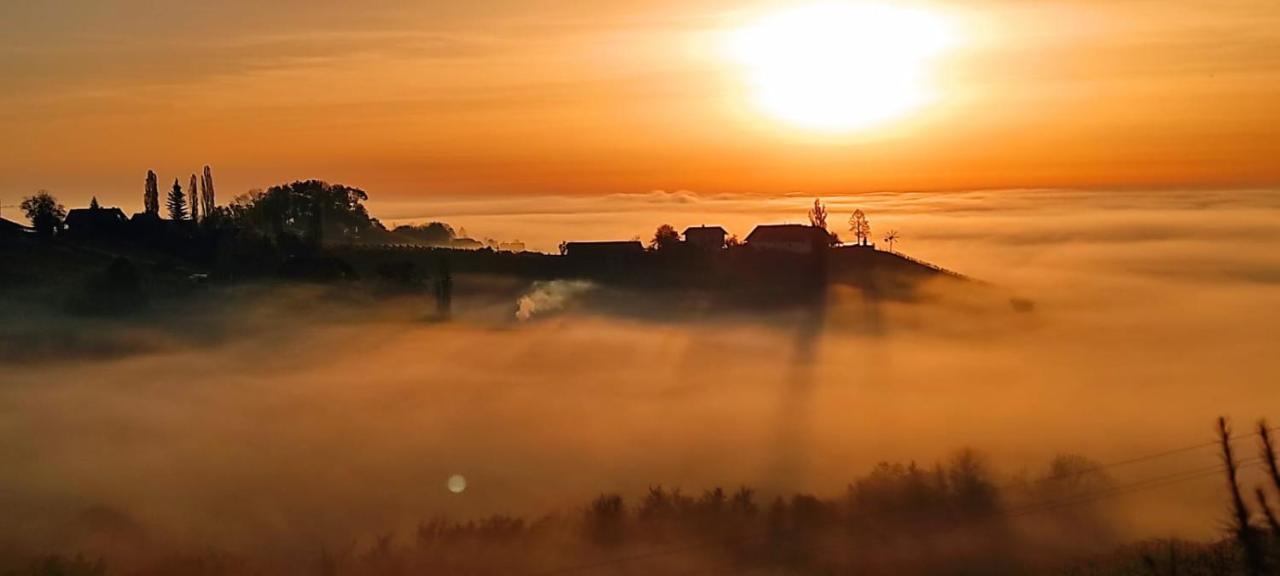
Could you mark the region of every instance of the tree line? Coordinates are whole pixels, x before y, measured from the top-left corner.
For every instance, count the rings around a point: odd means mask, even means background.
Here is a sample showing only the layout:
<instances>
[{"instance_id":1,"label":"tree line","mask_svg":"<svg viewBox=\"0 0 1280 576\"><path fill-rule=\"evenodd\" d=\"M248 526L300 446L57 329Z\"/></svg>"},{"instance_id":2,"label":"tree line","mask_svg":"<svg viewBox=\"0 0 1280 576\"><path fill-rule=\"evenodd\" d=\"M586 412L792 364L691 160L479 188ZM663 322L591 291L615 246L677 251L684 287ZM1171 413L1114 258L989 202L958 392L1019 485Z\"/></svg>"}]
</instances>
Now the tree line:
<instances>
[{"instance_id":1,"label":"tree line","mask_svg":"<svg viewBox=\"0 0 1280 576\"><path fill-rule=\"evenodd\" d=\"M168 221L200 224L202 228L235 229L276 240L297 239L316 244L330 240L337 242L357 241L385 231L381 224L369 215L363 203L368 199L367 193L357 188L315 180L299 181L251 191L222 206L217 205L214 181L211 167L205 166L201 175L191 174L186 188L177 177L164 199L164 211ZM68 210L56 197L45 189L22 200L20 207L40 236L50 237L63 230ZM141 217L161 221L161 201L156 172L148 170L144 183ZM95 196L89 205L90 209L102 209ZM447 227L439 231L451 238L454 230ZM439 235L433 227L427 227L423 232Z\"/></svg>"},{"instance_id":2,"label":"tree line","mask_svg":"<svg viewBox=\"0 0 1280 576\"><path fill-rule=\"evenodd\" d=\"M210 165L205 165L198 185L196 173L191 174L188 186L185 191L180 183L179 178L175 178L173 185L166 198L165 205L169 219L176 221L189 220L198 222L202 219L201 215L210 216L214 215L216 210L216 202L214 184ZM144 186L143 204L145 213L156 217L160 216L160 206L157 177L154 171L148 170Z\"/></svg>"}]
</instances>

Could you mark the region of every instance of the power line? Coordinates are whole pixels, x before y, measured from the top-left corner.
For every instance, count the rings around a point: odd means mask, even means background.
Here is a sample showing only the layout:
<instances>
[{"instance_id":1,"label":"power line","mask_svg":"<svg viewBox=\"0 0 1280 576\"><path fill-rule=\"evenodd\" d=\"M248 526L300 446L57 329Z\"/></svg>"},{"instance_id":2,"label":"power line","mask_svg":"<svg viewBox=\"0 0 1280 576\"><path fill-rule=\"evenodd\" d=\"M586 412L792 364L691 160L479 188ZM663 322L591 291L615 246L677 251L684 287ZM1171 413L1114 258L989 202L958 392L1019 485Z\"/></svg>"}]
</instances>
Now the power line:
<instances>
[{"instance_id":1,"label":"power line","mask_svg":"<svg viewBox=\"0 0 1280 576\"><path fill-rule=\"evenodd\" d=\"M1123 485L1109 487L1092 493L1072 496L1056 502L1042 502L1026 506L1006 514L1010 517L1018 517L1077 505L1090 503L1109 498L1156 488L1218 474L1226 470L1225 464L1219 464L1209 467L1183 471L1142 480ZM1260 462L1261 458L1254 457L1236 461L1238 467Z\"/></svg>"},{"instance_id":2,"label":"power line","mask_svg":"<svg viewBox=\"0 0 1280 576\"><path fill-rule=\"evenodd\" d=\"M720 542L711 544L703 543L657 549L598 561L532 573L528 576L557 576L592 571L616 565L703 550L724 547L726 543ZM1191 445L1184 446L1052 475L1039 479L1043 482L1062 479L1067 477L1127 466L1143 462L1155 460L1219 445L1219 441L1215 440ZM1250 433L1233 437L1229 441L1233 443L1245 439L1260 435L1259 430ZM739 540L738 545L765 538L768 534L761 534ZM1207 475L1224 470L1221 464L1210 470L1201 470L1200 474ZM1161 476L1139 482L1139 484L1162 480ZM997 487L1010 488L1018 483L1005 483ZM1268 432L1280 430L1280 426L1268 428ZM1118 490L1126 487L1122 486L1109 488L1108 490ZM1189 472L1182 472L1173 476L1180 476ZM1258 460L1252 458L1240 462Z\"/></svg>"}]
</instances>

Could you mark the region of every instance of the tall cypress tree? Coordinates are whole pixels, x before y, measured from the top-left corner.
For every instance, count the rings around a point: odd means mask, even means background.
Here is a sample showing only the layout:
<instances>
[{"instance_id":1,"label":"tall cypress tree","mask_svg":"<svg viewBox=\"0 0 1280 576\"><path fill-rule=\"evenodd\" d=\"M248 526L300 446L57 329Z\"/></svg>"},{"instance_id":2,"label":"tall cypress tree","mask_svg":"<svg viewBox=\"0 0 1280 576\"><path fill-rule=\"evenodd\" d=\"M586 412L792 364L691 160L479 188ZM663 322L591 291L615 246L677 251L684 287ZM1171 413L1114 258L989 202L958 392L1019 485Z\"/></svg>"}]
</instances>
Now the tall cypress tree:
<instances>
[{"instance_id":1,"label":"tall cypress tree","mask_svg":"<svg viewBox=\"0 0 1280 576\"><path fill-rule=\"evenodd\" d=\"M187 215L186 197L180 184L177 178L175 179L173 187L168 196L166 204L170 221L179 221L187 219Z\"/></svg>"},{"instance_id":2,"label":"tall cypress tree","mask_svg":"<svg viewBox=\"0 0 1280 576\"><path fill-rule=\"evenodd\" d=\"M151 215L159 216L159 202L157 176L153 171L148 170L147 175L144 193L144 212Z\"/></svg>"},{"instance_id":3,"label":"tall cypress tree","mask_svg":"<svg viewBox=\"0 0 1280 576\"><path fill-rule=\"evenodd\" d=\"M216 206L215 199L214 185L210 167L207 164L204 168L201 183L201 188L202 212L207 216L212 214Z\"/></svg>"},{"instance_id":4,"label":"tall cypress tree","mask_svg":"<svg viewBox=\"0 0 1280 576\"><path fill-rule=\"evenodd\" d=\"M187 192L190 211L191 220L198 222L200 218L201 198L198 196L196 175L193 173L190 178L189 184Z\"/></svg>"}]
</instances>

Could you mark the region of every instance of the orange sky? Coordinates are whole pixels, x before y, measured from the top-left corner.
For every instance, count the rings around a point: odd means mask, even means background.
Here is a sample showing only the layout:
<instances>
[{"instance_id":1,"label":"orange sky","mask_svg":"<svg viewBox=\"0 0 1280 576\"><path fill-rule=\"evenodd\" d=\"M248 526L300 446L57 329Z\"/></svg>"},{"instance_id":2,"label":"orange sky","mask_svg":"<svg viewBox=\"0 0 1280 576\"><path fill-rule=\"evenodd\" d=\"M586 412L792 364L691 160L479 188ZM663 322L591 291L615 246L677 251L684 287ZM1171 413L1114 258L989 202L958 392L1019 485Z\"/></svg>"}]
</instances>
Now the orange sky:
<instances>
[{"instance_id":1,"label":"orange sky","mask_svg":"<svg viewBox=\"0 0 1280 576\"><path fill-rule=\"evenodd\" d=\"M363 187L376 197L393 199L480 194L608 193L687 189L702 192L803 193L1029 187L1162 187L1263 186L1280 182L1280 13L1273 0L1128 0L931 2L913 4L953 22L961 40L937 61L935 103L873 130L820 136L775 121L753 107L743 71L722 53L724 35L762 13L801 3L694 0L517 2L512 0L388 1L373 7L337 1L222 2L214 3L54 0L5 2L0 17L0 205L47 187L69 204L84 203L89 195L136 210L147 168L170 181L212 163L222 201L245 190L299 178L316 177Z\"/></svg>"}]
</instances>

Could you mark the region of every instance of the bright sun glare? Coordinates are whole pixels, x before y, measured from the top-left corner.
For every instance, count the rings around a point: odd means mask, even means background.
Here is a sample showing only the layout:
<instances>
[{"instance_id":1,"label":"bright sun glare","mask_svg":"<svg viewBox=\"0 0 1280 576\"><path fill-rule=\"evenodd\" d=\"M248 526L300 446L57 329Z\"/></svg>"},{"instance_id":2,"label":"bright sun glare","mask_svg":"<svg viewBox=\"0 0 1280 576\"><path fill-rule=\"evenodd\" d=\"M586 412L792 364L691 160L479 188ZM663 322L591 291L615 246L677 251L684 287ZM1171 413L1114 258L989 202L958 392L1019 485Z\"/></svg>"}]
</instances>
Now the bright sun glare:
<instances>
[{"instance_id":1,"label":"bright sun glare","mask_svg":"<svg viewBox=\"0 0 1280 576\"><path fill-rule=\"evenodd\" d=\"M744 66L758 106L770 116L801 128L831 132L842 132L866 129L903 116L926 105L935 99L931 76L934 60L953 44L953 29L941 16L924 10L879 4L828 2L790 8L767 14L730 35L729 46L732 57Z\"/></svg>"}]
</instances>

